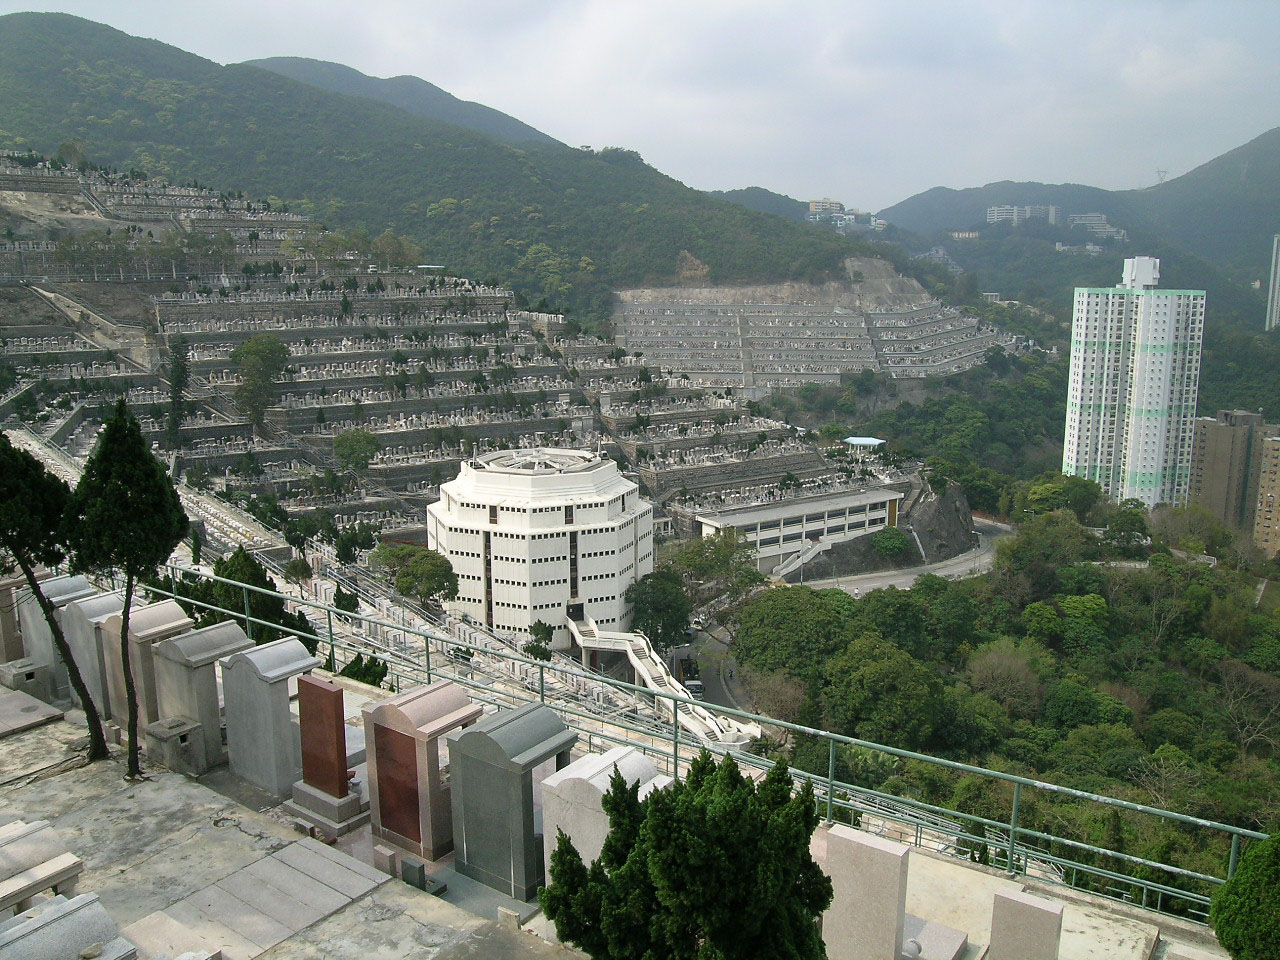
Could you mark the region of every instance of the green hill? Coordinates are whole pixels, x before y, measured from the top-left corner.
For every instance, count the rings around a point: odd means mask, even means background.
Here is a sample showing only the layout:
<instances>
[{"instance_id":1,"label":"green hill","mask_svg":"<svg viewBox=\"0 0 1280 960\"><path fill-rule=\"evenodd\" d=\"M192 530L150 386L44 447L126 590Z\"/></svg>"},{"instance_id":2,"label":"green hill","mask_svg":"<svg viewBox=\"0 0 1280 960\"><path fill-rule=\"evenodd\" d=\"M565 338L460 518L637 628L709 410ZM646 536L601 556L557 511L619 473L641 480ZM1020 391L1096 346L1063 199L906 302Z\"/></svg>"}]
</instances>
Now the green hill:
<instances>
[{"instance_id":1,"label":"green hill","mask_svg":"<svg viewBox=\"0 0 1280 960\"><path fill-rule=\"evenodd\" d=\"M527 144L559 145L559 141L510 116L478 103L460 100L442 89L417 77L401 76L385 79L372 77L341 64L298 57L275 57L246 61L245 65L261 68L304 83L337 93L380 101L419 117L438 120L464 127L497 140L518 145Z\"/></svg>"},{"instance_id":2,"label":"green hill","mask_svg":"<svg viewBox=\"0 0 1280 960\"><path fill-rule=\"evenodd\" d=\"M708 191L712 196L731 201L758 212L772 214L801 223L806 222L809 207L805 202L759 187L748 187L726 191Z\"/></svg>"},{"instance_id":3,"label":"green hill","mask_svg":"<svg viewBox=\"0 0 1280 960\"><path fill-rule=\"evenodd\" d=\"M1110 191L1083 185L1004 181L966 189L932 188L881 211L879 215L900 227L923 235L984 225L987 206L1006 204L1057 204L1066 213L1104 212L1113 224L1147 238L1154 238L1209 262L1236 279L1263 279L1269 266L1272 236L1280 229L1280 128L1276 128L1168 182L1142 190Z\"/></svg>"},{"instance_id":4,"label":"green hill","mask_svg":"<svg viewBox=\"0 0 1280 960\"><path fill-rule=\"evenodd\" d=\"M394 229L421 242L426 258L483 279L503 278L587 316L607 316L611 288L672 282L679 252L686 249L708 266L713 283L830 277L858 243L821 229L785 221L694 190L652 168L633 151L611 148L595 151L532 144L518 148L476 132L375 101L334 93L246 64L222 66L152 40L143 40L67 14L23 14L0 16L0 145L53 153L64 140L79 140L94 161L241 190L252 197L278 197L332 226Z\"/></svg>"}]
</instances>

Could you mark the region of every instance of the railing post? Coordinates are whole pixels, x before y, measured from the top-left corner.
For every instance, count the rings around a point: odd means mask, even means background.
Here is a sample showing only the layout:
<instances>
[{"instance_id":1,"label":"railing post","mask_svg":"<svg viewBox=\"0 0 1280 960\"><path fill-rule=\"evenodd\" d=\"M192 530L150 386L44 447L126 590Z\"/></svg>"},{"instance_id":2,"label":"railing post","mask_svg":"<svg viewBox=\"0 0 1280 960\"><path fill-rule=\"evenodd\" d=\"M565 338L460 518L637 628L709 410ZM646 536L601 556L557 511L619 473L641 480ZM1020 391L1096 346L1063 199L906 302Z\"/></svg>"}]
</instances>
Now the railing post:
<instances>
[{"instance_id":1,"label":"railing post","mask_svg":"<svg viewBox=\"0 0 1280 960\"><path fill-rule=\"evenodd\" d=\"M1231 879L1234 875L1238 864L1240 844L1240 835L1236 833L1232 835L1232 841L1230 853L1227 880Z\"/></svg>"},{"instance_id":2,"label":"railing post","mask_svg":"<svg viewBox=\"0 0 1280 960\"><path fill-rule=\"evenodd\" d=\"M679 742L680 736L679 732L678 711L679 705L674 701L670 701L672 708L672 776L674 780L679 780L679 770L678 766L679 760Z\"/></svg>"},{"instance_id":3,"label":"railing post","mask_svg":"<svg viewBox=\"0 0 1280 960\"><path fill-rule=\"evenodd\" d=\"M1007 858L1007 871L1010 876L1016 874L1015 861L1016 835L1020 809L1021 783L1015 782L1014 787Z\"/></svg>"},{"instance_id":4,"label":"railing post","mask_svg":"<svg viewBox=\"0 0 1280 960\"><path fill-rule=\"evenodd\" d=\"M833 820L833 801L835 766L835 741L828 738L829 750L828 779L827 788L826 818L826 822L831 823Z\"/></svg>"},{"instance_id":5,"label":"railing post","mask_svg":"<svg viewBox=\"0 0 1280 960\"><path fill-rule=\"evenodd\" d=\"M332 614L331 610L326 610L327 626L330 646L329 657L329 661L335 671L335 673L337 669Z\"/></svg>"},{"instance_id":6,"label":"railing post","mask_svg":"<svg viewBox=\"0 0 1280 960\"><path fill-rule=\"evenodd\" d=\"M430 637L423 637L426 677L428 683L432 683L431 670Z\"/></svg>"},{"instance_id":7,"label":"railing post","mask_svg":"<svg viewBox=\"0 0 1280 960\"><path fill-rule=\"evenodd\" d=\"M249 589L246 585L242 589L246 622L246 633L247 637L250 641L254 641L253 626L251 618Z\"/></svg>"},{"instance_id":8,"label":"railing post","mask_svg":"<svg viewBox=\"0 0 1280 960\"><path fill-rule=\"evenodd\" d=\"M539 689L540 701L545 704L545 665L539 665Z\"/></svg>"}]
</instances>

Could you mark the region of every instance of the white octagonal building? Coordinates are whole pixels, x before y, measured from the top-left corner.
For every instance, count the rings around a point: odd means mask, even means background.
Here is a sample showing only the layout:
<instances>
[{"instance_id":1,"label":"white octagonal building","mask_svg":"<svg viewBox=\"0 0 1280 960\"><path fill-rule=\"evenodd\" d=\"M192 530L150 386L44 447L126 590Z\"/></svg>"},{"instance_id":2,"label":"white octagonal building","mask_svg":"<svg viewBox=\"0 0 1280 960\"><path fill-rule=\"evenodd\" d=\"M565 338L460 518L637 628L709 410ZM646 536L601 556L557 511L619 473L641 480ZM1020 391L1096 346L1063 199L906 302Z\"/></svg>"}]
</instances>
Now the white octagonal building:
<instances>
[{"instance_id":1,"label":"white octagonal building","mask_svg":"<svg viewBox=\"0 0 1280 960\"><path fill-rule=\"evenodd\" d=\"M633 610L625 602L627 586L653 570L653 506L640 497L637 485L621 475L614 461L595 452L552 448L531 448L488 453L463 462L458 478L441 486L441 499L428 507L428 545L449 559L458 578L458 598L447 605L454 614L464 614L498 632L527 636L531 623L540 620L555 628L553 644L559 650L572 646L566 620L592 620L604 631L629 630Z\"/></svg>"}]
</instances>

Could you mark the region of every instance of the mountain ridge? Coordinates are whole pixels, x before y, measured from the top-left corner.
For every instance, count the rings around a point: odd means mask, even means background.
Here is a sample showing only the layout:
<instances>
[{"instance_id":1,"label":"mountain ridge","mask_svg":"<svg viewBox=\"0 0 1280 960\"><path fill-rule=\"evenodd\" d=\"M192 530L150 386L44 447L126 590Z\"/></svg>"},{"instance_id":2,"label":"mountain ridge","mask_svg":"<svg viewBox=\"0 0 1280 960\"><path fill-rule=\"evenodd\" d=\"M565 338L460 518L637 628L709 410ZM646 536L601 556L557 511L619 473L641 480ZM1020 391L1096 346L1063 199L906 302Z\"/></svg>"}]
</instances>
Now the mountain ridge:
<instances>
[{"instance_id":1,"label":"mountain ridge","mask_svg":"<svg viewBox=\"0 0 1280 960\"><path fill-rule=\"evenodd\" d=\"M518 147L442 120L423 118L376 100L339 94L248 64L223 65L68 14L21 14L0 17L0 146L53 154L63 141L80 141L95 162L144 170L173 180L232 185L255 198L280 198L331 226L390 228L419 242L427 258L483 279L501 277L554 304L600 319L609 315L613 288L672 282L681 251L687 250L710 269L714 281L731 283L837 276L842 259L866 247L820 229L767 216L686 186L650 166L634 151L612 147L595 151L534 144Z\"/></svg>"},{"instance_id":2,"label":"mountain ridge","mask_svg":"<svg viewBox=\"0 0 1280 960\"><path fill-rule=\"evenodd\" d=\"M1156 236L1186 252L1202 258L1238 279L1256 279L1269 263L1272 236L1280 229L1280 127L1276 127L1176 178L1159 185L1134 190L1112 191L1080 184L1000 181L963 189L933 187L880 211L881 217L908 230L926 235L984 225L986 207L1001 204L1058 204L1066 214L1098 212L1105 214L1114 225L1139 234Z\"/></svg>"},{"instance_id":3,"label":"mountain ridge","mask_svg":"<svg viewBox=\"0 0 1280 960\"><path fill-rule=\"evenodd\" d=\"M532 143L548 146L565 146L560 141L513 117L479 103L462 100L433 84L416 76L403 75L387 78L377 78L342 64L310 58L283 56L243 61L243 65L257 67L331 92L379 101L398 108L416 116L455 124L504 142L518 145Z\"/></svg>"}]
</instances>

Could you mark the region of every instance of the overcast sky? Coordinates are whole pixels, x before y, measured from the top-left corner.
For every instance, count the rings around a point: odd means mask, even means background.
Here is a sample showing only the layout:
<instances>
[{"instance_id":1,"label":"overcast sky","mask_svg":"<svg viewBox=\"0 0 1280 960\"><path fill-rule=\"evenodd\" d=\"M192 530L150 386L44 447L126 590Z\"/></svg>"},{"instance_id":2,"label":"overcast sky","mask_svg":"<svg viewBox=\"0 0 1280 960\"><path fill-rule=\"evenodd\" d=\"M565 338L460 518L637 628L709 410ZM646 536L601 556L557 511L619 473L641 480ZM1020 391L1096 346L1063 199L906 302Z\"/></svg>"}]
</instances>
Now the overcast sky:
<instances>
[{"instance_id":1,"label":"overcast sky","mask_svg":"<svg viewBox=\"0 0 1280 960\"><path fill-rule=\"evenodd\" d=\"M502 110L571 145L622 146L638 150L652 165L696 188L721 189L758 185L803 199L830 197L862 209L877 210L933 186L966 187L1003 179L1077 182L1115 189L1151 185L1161 168L1176 176L1280 124L1280 3L1029 0L946 2L765 0L361 0L221 0L215 3L162 0L34 3L0 0L0 12L58 9L166 42L222 63L283 54L338 61L375 76L416 75L460 96Z\"/></svg>"}]
</instances>

